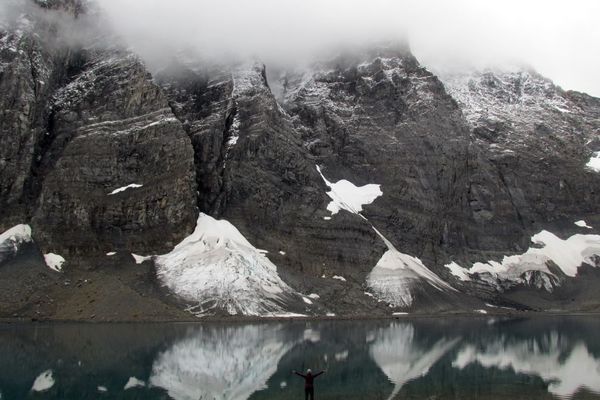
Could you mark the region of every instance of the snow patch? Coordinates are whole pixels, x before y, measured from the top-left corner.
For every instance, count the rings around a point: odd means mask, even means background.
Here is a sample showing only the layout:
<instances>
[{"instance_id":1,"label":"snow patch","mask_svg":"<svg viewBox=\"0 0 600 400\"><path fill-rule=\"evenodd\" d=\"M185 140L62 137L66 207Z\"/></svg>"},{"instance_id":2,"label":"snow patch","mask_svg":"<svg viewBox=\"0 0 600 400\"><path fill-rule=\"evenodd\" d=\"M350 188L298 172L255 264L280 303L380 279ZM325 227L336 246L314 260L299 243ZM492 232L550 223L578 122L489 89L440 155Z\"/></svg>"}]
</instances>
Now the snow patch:
<instances>
[{"instance_id":1,"label":"snow patch","mask_svg":"<svg viewBox=\"0 0 600 400\"><path fill-rule=\"evenodd\" d=\"M315 293L312 293L308 295L309 298L313 299L317 300L315 299L320 299L320 296L319 295Z\"/></svg>"},{"instance_id":2,"label":"snow patch","mask_svg":"<svg viewBox=\"0 0 600 400\"><path fill-rule=\"evenodd\" d=\"M285 251L279 251L278 253L283 256L287 254L286 253Z\"/></svg>"},{"instance_id":3,"label":"snow patch","mask_svg":"<svg viewBox=\"0 0 600 400\"><path fill-rule=\"evenodd\" d=\"M595 152L592 156L586 165L586 167L593 171L598 172L600 172L600 152Z\"/></svg>"},{"instance_id":4,"label":"snow patch","mask_svg":"<svg viewBox=\"0 0 600 400\"><path fill-rule=\"evenodd\" d=\"M311 305L314 303L308 298L303 296L302 298L305 303Z\"/></svg>"},{"instance_id":5,"label":"snow patch","mask_svg":"<svg viewBox=\"0 0 600 400\"><path fill-rule=\"evenodd\" d=\"M472 311L474 311L474 312L482 314L487 314L488 312L486 310L482 309L477 309Z\"/></svg>"},{"instance_id":6,"label":"snow patch","mask_svg":"<svg viewBox=\"0 0 600 400\"><path fill-rule=\"evenodd\" d=\"M144 381L140 380L135 377L130 377L124 387L124 390L126 390L137 387L145 387L146 385Z\"/></svg>"},{"instance_id":7,"label":"snow patch","mask_svg":"<svg viewBox=\"0 0 600 400\"><path fill-rule=\"evenodd\" d=\"M118 193L123 192L129 189L143 187L143 185L141 184L132 183L132 184L118 188L107 194L110 195L114 195Z\"/></svg>"},{"instance_id":8,"label":"snow patch","mask_svg":"<svg viewBox=\"0 0 600 400\"><path fill-rule=\"evenodd\" d=\"M35 380L31 389L33 391L38 392L42 392L48 390L54 386L55 382L53 375L53 371L50 369L41 373Z\"/></svg>"},{"instance_id":9,"label":"snow patch","mask_svg":"<svg viewBox=\"0 0 600 400\"><path fill-rule=\"evenodd\" d=\"M49 254L44 254L44 257L46 265L51 269L57 272L61 272L62 270L62 265L64 264L65 260L63 257L57 254L53 253L47 253Z\"/></svg>"},{"instance_id":10,"label":"snow patch","mask_svg":"<svg viewBox=\"0 0 600 400\"><path fill-rule=\"evenodd\" d=\"M332 200L326 208L334 215L343 209L355 214L359 214L362 210L363 205L371 204L375 199L383 194L378 184L369 184L358 187L346 180L341 180L333 184L324 177L319 166L317 166L317 170L326 184L332 190L326 193Z\"/></svg>"},{"instance_id":11,"label":"snow patch","mask_svg":"<svg viewBox=\"0 0 600 400\"><path fill-rule=\"evenodd\" d=\"M112 251L114 252L110 252L106 253L106 256L112 256L116 255L116 252Z\"/></svg>"},{"instance_id":12,"label":"snow patch","mask_svg":"<svg viewBox=\"0 0 600 400\"><path fill-rule=\"evenodd\" d=\"M285 313L284 304L292 296L301 296L279 278L276 266L247 241L241 233L228 221L215 219L201 212L195 231L181 242L170 253L155 257L158 277L163 284L183 299L195 304L191 309L197 315L204 315L218 309L225 310L231 315L241 314L246 315L263 316Z\"/></svg>"},{"instance_id":13,"label":"snow patch","mask_svg":"<svg viewBox=\"0 0 600 400\"><path fill-rule=\"evenodd\" d=\"M6 258L16 255L19 249L22 244L32 242L30 225L20 224L9 229L0 235L0 261L2 261Z\"/></svg>"},{"instance_id":14,"label":"snow patch","mask_svg":"<svg viewBox=\"0 0 600 400\"><path fill-rule=\"evenodd\" d=\"M531 241L539 247L531 247L523 254L503 257L502 262L490 261L486 263L476 263L469 269L463 268L455 263L446 265L455 276L459 275L472 279L473 273L488 275L503 281L523 282L522 274L534 271L539 271L551 276L555 275L548 269L548 262L553 261L567 276L575 277L580 266L585 263L595 266L594 257L600 255L600 235L585 235L577 234L563 240L550 232L544 230L532 237ZM547 290L552 290L547 285L548 281L545 286Z\"/></svg>"},{"instance_id":15,"label":"snow patch","mask_svg":"<svg viewBox=\"0 0 600 400\"><path fill-rule=\"evenodd\" d=\"M378 299L385 301L391 305L401 307L407 307L411 305L414 299L412 291L412 288L418 286L423 280L435 288L440 291L448 290L457 291L427 268L419 258L402 253L395 248L390 241L385 238L377 229L373 228L385 243L388 248L371 272L367 278L367 286L372 289Z\"/></svg>"},{"instance_id":16,"label":"snow patch","mask_svg":"<svg viewBox=\"0 0 600 400\"><path fill-rule=\"evenodd\" d=\"M584 220L581 220L574 222L574 224L580 227L591 229L594 229L591 226L587 225L586 221Z\"/></svg>"},{"instance_id":17,"label":"snow patch","mask_svg":"<svg viewBox=\"0 0 600 400\"><path fill-rule=\"evenodd\" d=\"M331 277L333 278L332 279L340 280L341 281L346 282L346 280L343 276L335 275Z\"/></svg>"}]
</instances>

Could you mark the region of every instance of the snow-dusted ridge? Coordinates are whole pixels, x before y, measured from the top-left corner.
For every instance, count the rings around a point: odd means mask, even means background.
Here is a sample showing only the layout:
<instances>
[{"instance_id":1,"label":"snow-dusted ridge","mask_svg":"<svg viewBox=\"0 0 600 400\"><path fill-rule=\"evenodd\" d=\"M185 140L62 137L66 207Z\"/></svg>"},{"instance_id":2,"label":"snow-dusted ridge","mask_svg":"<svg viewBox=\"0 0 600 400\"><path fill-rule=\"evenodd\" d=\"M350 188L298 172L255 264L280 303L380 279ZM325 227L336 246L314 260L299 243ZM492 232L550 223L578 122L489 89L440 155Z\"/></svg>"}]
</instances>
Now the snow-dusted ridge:
<instances>
[{"instance_id":1,"label":"snow-dusted ridge","mask_svg":"<svg viewBox=\"0 0 600 400\"><path fill-rule=\"evenodd\" d=\"M231 315L271 316L284 314L289 311L284 307L291 300L302 302L302 296L290 287L279 277L276 266L264 255L247 241L241 233L228 221L215 219L201 212L195 231L181 242L170 253L155 257L158 277L163 284L180 297L192 304L191 311L198 315L205 315L213 313L217 310L225 310Z\"/></svg>"},{"instance_id":2,"label":"snow-dusted ridge","mask_svg":"<svg viewBox=\"0 0 600 400\"><path fill-rule=\"evenodd\" d=\"M143 187L143 184L132 183L127 185L113 190L112 192L108 193L108 195L114 195L118 193L123 192L129 189L131 189Z\"/></svg>"},{"instance_id":3,"label":"snow-dusted ridge","mask_svg":"<svg viewBox=\"0 0 600 400\"><path fill-rule=\"evenodd\" d=\"M570 277L576 277L578 268L584 263L596 265L593 258L600 255L600 235L574 235L564 240L545 230L533 236L530 240L539 247L531 247L523 254L503 257L502 262L491 261L484 263L476 263L469 269L462 267L454 262L446 265L452 274L463 281L472 280L474 274L491 276L502 281L518 283L523 282L523 275L532 271L538 271L544 274L545 279L541 284L547 290L552 291L552 286L547 276L556 276L547 266L550 261L557 265L564 274Z\"/></svg>"}]
</instances>

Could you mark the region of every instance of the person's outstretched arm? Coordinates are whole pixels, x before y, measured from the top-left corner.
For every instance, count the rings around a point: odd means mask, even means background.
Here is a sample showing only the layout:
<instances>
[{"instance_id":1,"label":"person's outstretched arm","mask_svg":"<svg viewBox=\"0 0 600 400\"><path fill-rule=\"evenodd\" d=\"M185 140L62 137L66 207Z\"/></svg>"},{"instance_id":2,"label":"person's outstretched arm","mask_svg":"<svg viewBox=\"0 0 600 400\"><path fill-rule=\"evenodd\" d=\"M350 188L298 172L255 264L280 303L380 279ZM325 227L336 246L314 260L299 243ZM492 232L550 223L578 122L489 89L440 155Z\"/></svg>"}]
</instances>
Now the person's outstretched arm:
<instances>
[{"instance_id":1,"label":"person's outstretched arm","mask_svg":"<svg viewBox=\"0 0 600 400\"><path fill-rule=\"evenodd\" d=\"M315 378L322 374L326 372L327 371L322 371L318 373L317 373L314 375L312 376Z\"/></svg>"},{"instance_id":2,"label":"person's outstretched arm","mask_svg":"<svg viewBox=\"0 0 600 400\"><path fill-rule=\"evenodd\" d=\"M294 370L293 369L292 373L297 375L303 378L306 378L306 376Z\"/></svg>"}]
</instances>

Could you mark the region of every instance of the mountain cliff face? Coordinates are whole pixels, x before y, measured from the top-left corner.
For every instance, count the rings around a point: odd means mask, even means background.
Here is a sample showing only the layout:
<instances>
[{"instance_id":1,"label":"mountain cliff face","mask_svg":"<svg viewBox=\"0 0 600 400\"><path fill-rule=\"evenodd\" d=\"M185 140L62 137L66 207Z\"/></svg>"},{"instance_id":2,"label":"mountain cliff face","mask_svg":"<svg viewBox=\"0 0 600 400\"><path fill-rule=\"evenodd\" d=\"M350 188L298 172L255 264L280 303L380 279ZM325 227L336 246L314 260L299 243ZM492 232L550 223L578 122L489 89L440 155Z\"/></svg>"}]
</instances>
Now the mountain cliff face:
<instances>
[{"instance_id":1,"label":"mountain cliff face","mask_svg":"<svg viewBox=\"0 0 600 400\"><path fill-rule=\"evenodd\" d=\"M0 232L21 224L32 232L26 246L7 233L0 272L15 300L1 302L0 315L60 318L183 318L185 308L199 314L355 315L367 313L493 311L512 309L557 310L597 310L600 299L594 290L600 259L600 172L594 160L600 149L600 100L580 93L565 92L547 79L528 69L475 71L437 76L422 66L404 43L358 49L270 75L263 64L210 65L177 59L152 74L141 60L108 34L72 44L59 40L60 24L96 18L89 5L77 1L31 2L14 22L0 28L0 133L4 145L0 150ZM49 271L42 256L51 253L66 259L61 272ZM132 304L118 306L112 298Z\"/></svg>"}]
</instances>

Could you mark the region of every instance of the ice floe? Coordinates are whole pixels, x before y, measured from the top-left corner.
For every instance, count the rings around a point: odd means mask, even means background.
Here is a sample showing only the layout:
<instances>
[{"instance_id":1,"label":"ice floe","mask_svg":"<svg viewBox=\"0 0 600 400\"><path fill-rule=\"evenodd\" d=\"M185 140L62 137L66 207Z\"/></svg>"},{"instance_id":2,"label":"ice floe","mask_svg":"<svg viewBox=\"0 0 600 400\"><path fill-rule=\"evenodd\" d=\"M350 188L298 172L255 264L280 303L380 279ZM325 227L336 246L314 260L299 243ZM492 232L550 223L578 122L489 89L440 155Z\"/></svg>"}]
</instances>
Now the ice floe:
<instances>
[{"instance_id":1,"label":"ice floe","mask_svg":"<svg viewBox=\"0 0 600 400\"><path fill-rule=\"evenodd\" d=\"M49 369L41 373L35 380L31 389L32 391L39 392L43 392L53 387L55 383L55 380L53 376L53 371Z\"/></svg>"}]
</instances>

